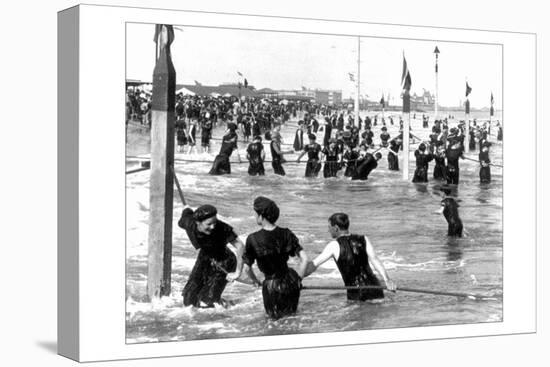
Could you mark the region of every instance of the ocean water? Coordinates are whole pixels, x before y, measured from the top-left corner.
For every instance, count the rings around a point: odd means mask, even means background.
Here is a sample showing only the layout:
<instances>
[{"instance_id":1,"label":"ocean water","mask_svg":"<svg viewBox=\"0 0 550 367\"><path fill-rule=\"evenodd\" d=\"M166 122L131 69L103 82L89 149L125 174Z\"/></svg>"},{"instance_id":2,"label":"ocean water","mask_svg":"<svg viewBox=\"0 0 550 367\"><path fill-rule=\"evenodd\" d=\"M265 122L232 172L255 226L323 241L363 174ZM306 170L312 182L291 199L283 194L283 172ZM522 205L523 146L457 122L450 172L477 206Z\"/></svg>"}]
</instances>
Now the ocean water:
<instances>
[{"instance_id":1,"label":"ocean water","mask_svg":"<svg viewBox=\"0 0 550 367\"><path fill-rule=\"evenodd\" d=\"M382 303L359 303L346 301L345 291L302 290L297 314L277 321L270 321L264 313L261 290L238 282L230 283L222 296L233 304L227 308L201 309L182 307L181 292L198 253L191 245L184 231L176 226L183 207L175 190L174 214L172 294L154 303L145 302L147 267L147 235L149 211L149 171L127 175L127 270L126 331L128 343L343 331L354 330L494 322L502 321L502 168L492 167L493 181L489 184L480 184L478 162L461 160L461 181L455 194L460 206L459 211L468 236L453 240L446 236L447 224L443 216L435 213L440 207L439 182L432 180L426 184L415 184L401 180L401 172L388 171L386 153L367 181L351 181L342 177L308 179L303 177L305 165L292 163L296 156L291 156L285 166L287 177L275 176L268 162L265 177L248 177L246 164L232 164L232 175L209 176L210 164L179 161L190 159L212 161L219 148L218 141L214 141L211 154L176 154L176 172L188 203L195 207L209 202L218 208L219 218L230 224L244 241L247 235L259 229L255 223L252 202L256 196L263 195L273 199L282 211L277 225L290 228L296 235L310 258L317 256L330 239L327 229L327 217L340 210L349 214L352 232L367 235L391 277L398 286L433 290L482 294L491 298L481 300L404 292L388 293ZM304 285L327 286L344 285L335 264L331 260L303 281ZM495 139L496 129L492 133L491 160L502 166L502 145ZM430 133L421 127L420 113L412 122L413 133L423 138ZM295 129L291 122L282 129L284 143L291 143ZM387 126L392 138L397 132L397 126ZM134 167L138 162L128 157L128 168ZM216 128L214 137L222 136L224 130ZM411 180L414 170L414 159L410 159ZM467 152L467 157L478 158L476 152ZM131 148L132 155L137 155L141 149ZM379 126L374 128L376 143L379 132ZM242 159L246 144L240 144Z\"/></svg>"}]
</instances>

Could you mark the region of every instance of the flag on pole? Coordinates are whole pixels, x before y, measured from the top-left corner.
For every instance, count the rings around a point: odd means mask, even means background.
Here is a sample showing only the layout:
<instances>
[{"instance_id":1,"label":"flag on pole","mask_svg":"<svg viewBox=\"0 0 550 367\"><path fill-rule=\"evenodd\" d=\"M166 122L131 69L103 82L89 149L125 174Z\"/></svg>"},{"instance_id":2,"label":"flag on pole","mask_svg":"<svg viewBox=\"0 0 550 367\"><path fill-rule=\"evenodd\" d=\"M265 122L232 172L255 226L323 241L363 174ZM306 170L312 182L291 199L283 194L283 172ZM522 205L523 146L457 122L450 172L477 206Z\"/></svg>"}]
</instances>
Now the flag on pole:
<instances>
[{"instance_id":1,"label":"flag on pole","mask_svg":"<svg viewBox=\"0 0 550 367\"><path fill-rule=\"evenodd\" d=\"M353 73L348 73L350 80L351 81L355 82L353 81L355 81L355 77Z\"/></svg>"},{"instance_id":2,"label":"flag on pole","mask_svg":"<svg viewBox=\"0 0 550 367\"><path fill-rule=\"evenodd\" d=\"M471 93L472 89L468 84L468 82L466 82L466 91L465 95L467 98L470 93Z\"/></svg>"},{"instance_id":3,"label":"flag on pole","mask_svg":"<svg viewBox=\"0 0 550 367\"><path fill-rule=\"evenodd\" d=\"M491 102L490 112L490 116L494 116L494 101L493 94L491 91L491 97L490 104Z\"/></svg>"},{"instance_id":4,"label":"flag on pole","mask_svg":"<svg viewBox=\"0 0 550 367\"><path fill-rule=\"evenodd\" d=\"M401 82L403 90L410 91L410 89L412 85L412 80L407 64L404 54L403 56L403 65L402 78Z\"/></svg>"},{"instance_id":5,"label":"flag on pole","mask_svg":"<svg viewBox=\"0 0 550 367\"><path fill-rule=\"evenodd\" d=\"M174 39L174 30L172 25L156 24L155 28L154 41L158 47L160 44L161 49L167 46L170 46ZM163 26L165 30L163 33Z\"/></svg>"},{"instance_id":6,"label":"flag on pole","mask_svg":"<svg viewBox=\"0 0 550 367\"><path fill-rule=\"evenodd\" d=\"M381 106L382 104L382 108L385 108L385 102L384 97L383 95L380 101Z\"/></svg>"},{"instance_id":7,"label":"flag on pole","mask_svg":"<svg viewBox=\"0 0 550 367\"><path fill-rule=\"evenodd\" d=\"M237 74L242 77L243 77L243 74L238 71L237 70Z\"/></svg>"},{"instance_id":8,"label":"flag on pole","mask_svg":"<svg viewBox=\"0 0 550 367\"><path fill-rule=\"evenodd\" d=\"M406 60L403 54L403 65L402 78L401 82L403 90L403 106L402 113L410 113L410 89L412 85L412 80L407 64Z\"/></svg>"}]
</instances>

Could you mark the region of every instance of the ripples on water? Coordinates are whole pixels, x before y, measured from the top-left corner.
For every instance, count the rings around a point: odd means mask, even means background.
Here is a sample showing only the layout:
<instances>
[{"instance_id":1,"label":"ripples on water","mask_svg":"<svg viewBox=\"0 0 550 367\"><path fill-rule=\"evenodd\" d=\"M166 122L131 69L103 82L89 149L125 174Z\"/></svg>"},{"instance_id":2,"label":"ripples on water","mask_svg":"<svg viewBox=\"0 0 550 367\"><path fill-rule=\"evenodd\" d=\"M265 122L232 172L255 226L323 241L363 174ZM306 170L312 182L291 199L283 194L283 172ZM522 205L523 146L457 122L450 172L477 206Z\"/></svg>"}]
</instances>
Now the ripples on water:
<instances>
[{"instance_id":1,"label":"ripples on water","mask_svg":"<svg viewBox=\"0 0 550 367\"><path fill-rule=\"evenodd\" d=\"M172 295L155 304L145 303L147 264L147 231L149 198L148 171L127 175L127 342L145 342L304 333L502 321L502 168L492 167L493 182L483 185L479 184L478 163L465 160L461 161L461 181L456 194L460 205L459 209L468 237L450 240L446 235L447 226L443 217L434 213L439 207L438 181L415 185L401 180L401 172L388 171L385 155L366 183L343 179L303 178L304 165L286 164L286 177L274 176L268 162L265 177L248 177L246 164L233 164L230 176L208 176L210 165L203 163L177 163L176 171L187 200L193 206L209 203L216 205L221 219L231 224L242 238L258 229L253 219L252 200L259 195L270 197L278 203L282 213L278 224L294 231L310 258L316 257L330 239L327 229L327 219L333 212L342 211L350 214L351 232L367 234L392 278L399 286L456 292L467 292L495 296L494 300L475 301L450 297L400 292L388 294L382 303L358 303L348 302L343 291L304 290L301 295L298 314L275 322L268 320L264 314L261 291L239 282L227 286L223 297L235 303L227 309L200 310L182 306L181 292L197 254L177 224L182 207L176 192L174 214ZM332 261L304 280L304 285L342 285L342 280ZM501 144L494 143L491 153L492 162L502 163ZM282 130L286 143L290 142L294 129L289 127ZM416 129L417 133L427 135L429 130ZM220 147L214 143L212 151L216 152ZM476 152L470 152L469 156L478 158ZM205 155L197 155L195 159L204 159ZM214 136L223 134L218 128ZM178 152L177 158L187 158ZM411 179L414 167L411 159Z\"/></svg>"}]
</instances>

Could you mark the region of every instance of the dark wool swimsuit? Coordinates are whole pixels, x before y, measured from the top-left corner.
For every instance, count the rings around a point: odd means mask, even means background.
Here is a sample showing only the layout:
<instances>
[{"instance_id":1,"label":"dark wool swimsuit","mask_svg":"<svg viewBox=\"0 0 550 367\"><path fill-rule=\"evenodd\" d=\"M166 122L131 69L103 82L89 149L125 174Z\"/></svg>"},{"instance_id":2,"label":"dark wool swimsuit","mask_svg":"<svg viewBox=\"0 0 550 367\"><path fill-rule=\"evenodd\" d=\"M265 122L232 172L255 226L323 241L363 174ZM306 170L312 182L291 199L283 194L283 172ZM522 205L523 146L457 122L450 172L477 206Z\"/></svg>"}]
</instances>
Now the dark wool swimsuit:
<instances>
[{"instance_id":1,"label":"dark wool swimsuit","mask_svg":"<svg viewBox=\"0 0 550 367\"><path fill-rule=\"evenodd\" d=\"M369 265L366 249L366 244L365 237L360 235L350 234L351 235L342 236L337 239L340 249L339 257L336 263L346 286L380 286L380 282ZM373 299L384 298L384 292L380 289L369 289L353 290L347 289L347 298L350 300L358 300L363 301Z\"/></svg>"},{"instance_id":2,"label":"dark wool swimsuit","mask_svg":"<svg viewBox=\"0 0 550 367\"><path fill-rule=\"evenodd\" d=\"M479 153L480 169L479 175L481 184L482 183L489 183L491 180L491 172L489 164L491 162L489 158L489 152L483 152L483 151ZM481 162L482 162L488 165L485 167L481 166Z\"/></svg>"},{"instance_id":3,"label":"dark wool swimsuit","mask_svg":"<svg viewBox=\"0 0 550 367\"><path fill-rule=\"evenodd\" d=\"M433 178L438 180L445 179L446 175L445 169L445 155L436 153L434 157L435 164L433 172Z\"/></svg>"},{"instance_id":4,"label":"dark wool swimsuit","mask_svg":"<svg viewBox=\"0 0 550 367\"><path fill-rule=\"evenodd\" d=\"M321 146L316 143L308 144L304 147L304 151L308 153L308 159L305 172L305 177L317 177L319 172L321 168L321 162L320 164L319 154L321 151Z\"/></svg>"},{"instance_id":5,"label":"dark wool swimsuit","mask_svg":"<svg viewBox=\"0 0 550 367\"><path fill-rule=\"evenodd\" d=\"M458 213L458 209L459 205L453 198L446 198L441 201L441 205L444 207L443 214L448 223L448 236L457 237L462 237L463 225Z\"/></svg>"},{"instance_id":6,"label":"dark wool swimsuit","mask_svg":"<svg viewBox=\"0 0 550 367\"><path fill-rule=\"evenodd\" d=\"M297 256L302 249L297 238L289 229L277 227L270 231L262 229L254 233L250 234L247 238L243 260L248 266L252 266L255 261L257 261L259 270L266 275L262 285L262 292L265 312L273 319L276 319L296 313L300 294L301 280L297 273L292 269L288 267L287 262L290 256Z\"/></svg>"},{"instance_id":7,"label":"dark wool swimsuit","mask_svg":"<svg viewBox=\"0 0 550 367\"><path fill-rule=\"evenodd\" d=\"M277 153L275 149L274 150L274 145L277 144L275 141L271 141L270 146L271 153L272 159L272 167L273 169L275 174L283 176L286 174L282 165L282 155Z\"/></svg>"},{"instance_id":8,"label":"dark wool swimsuit","mask_svg":"<svg viewBox=\"0 0 550 367\"><path fill-rule=\"evenodd\" d=\"M397 171L399 170L398 157L397 155L399 150L399 145L393 141L390 144L390 148L391 152L388 152L387 156L388 164L388 169ZM392 152L396 154L394 154L390 153Z\"/></svg>"},{"instance_id":9,"label":"dark wool swimsuit","mask_svg":"<svg viewBox=\"0 0 550 367\"><path fill-rule=\"evenodd\" d=\"M353 180L367 180L370 173L373 170L378 166L376 159L369 153L367 153L364 158L357 160L356 165L356 172L352 179Z\"/></svg>"},{"instance_id":10,"label":"dark wool swimsuit","mask_svg":"<svg viewBox=\"0 0 550 367\"><path fill-rule=\"evenodd\" d=\"M190 305L197 306L202 302L208 307L213 307L213 304L219 302L223 291L227 283L226 276L226 272L233 272L236 268L236 258L232 252L227 248L226 244L234 241L237 237L232 227L224 222L218 220L212 233L208 235L198 231L196 222L193 217L193 210L187 207L183 212L177 226L185 230L193 247L200 250L197 259L182 293L184 299L182 303L186 306Z\"/></svg>"},{"instance_id":11,"label":"dark wool swimsuit","mask_svg":"<svg viewBox=\"0 0 550 367\"><path fill-rule=\"evenodd\" d=\"M416 169L413 177L412 182L417 183L428 182L428 171L429 163L433 158L432 154L424 154L417 150L415 151L416 163Z\"/></svg>"},{"instance_id":12,"label":"dark wool swimsuit","mask_svg":"<svg viewBox=\"0 0 550 367\"><path fill-rule=\"evenodd\" d=\"M333 151L332 149L325 147L322 152L326 155L326 160L324 164L323 171L324 178L333 177L337 177L337 173L339 169L339 162L337 161L338 157L338 150L335 148Z\"/></svg>"},{"instance_id":13,"label":"dark wool swimsuit","mask_svg":"<svg viewBox=\"0 0 550 367\"><path fill-rule=\"evenodd\" d=\"M222 139L222 143L219 154L215 158L211 169L209 173L211 175L216 175L231 174L231 168L229 159L231 155L233 150L237 148L237 139L236 141L237 134L234 132L229 132L228 134L224 135Z\"/></svg>"},{"instance_id":14,"label":"dark wool swimsuit","mask_svg":"<svg viewBox=\"0 0 550 367\"><path fill-rule=\"evenodd\" d=\"M252 176L257 175L265 175L265 171L261 155L263 151L263 145L260 141L256 143L253 143L248 146L247 151L249 158L249 163L248 174Z\"/></svg>"}]
</instances>

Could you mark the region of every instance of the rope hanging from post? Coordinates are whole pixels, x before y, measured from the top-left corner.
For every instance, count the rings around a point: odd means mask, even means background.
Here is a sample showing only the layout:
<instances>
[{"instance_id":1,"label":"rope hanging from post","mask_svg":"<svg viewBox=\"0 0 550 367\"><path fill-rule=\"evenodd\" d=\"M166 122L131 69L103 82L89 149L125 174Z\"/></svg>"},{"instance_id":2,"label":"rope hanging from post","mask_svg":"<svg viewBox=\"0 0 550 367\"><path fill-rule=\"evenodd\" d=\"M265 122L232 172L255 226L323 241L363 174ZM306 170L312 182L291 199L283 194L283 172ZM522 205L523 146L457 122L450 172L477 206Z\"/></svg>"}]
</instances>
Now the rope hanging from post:
<instances>
[{"instance_id":1,"label":"rope hanging from post","mask_svg":"<svg viewBox=\"0 0 550 367\"><path fill-rule=\"evenodd\" d=\"M180 184L173 166L170 166L171 171L172 171L175 183L180 197L181 201L184 206L187 205L186 201L184 197L183 192L181 188Z\"/></svg>"}]
</instances>

